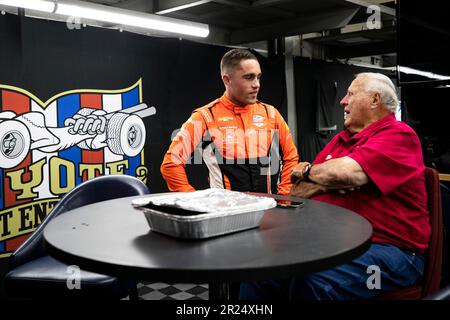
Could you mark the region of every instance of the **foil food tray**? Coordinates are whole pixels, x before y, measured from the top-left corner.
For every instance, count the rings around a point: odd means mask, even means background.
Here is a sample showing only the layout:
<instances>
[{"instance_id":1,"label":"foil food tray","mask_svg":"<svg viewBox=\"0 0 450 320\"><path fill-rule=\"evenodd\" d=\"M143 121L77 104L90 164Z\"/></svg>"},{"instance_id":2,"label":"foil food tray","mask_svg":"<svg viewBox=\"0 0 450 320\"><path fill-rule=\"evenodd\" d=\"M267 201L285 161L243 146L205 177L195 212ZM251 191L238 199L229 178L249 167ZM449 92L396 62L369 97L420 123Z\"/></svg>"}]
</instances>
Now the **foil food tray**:
<instances>
[{"instance_id":1,"label":"foil food tray","mask_svg":"<svg viewBox=\"0 0 450 320\"><path fill-rule=\"evenodd\" d=\"M139 198L132 201L133 206L144 213L150 227L154 231L179 238L188 239L202 239L222 235L252 228L258 227L266 210L276 206L276 201L271 198L255 196L240 192L212 188L195 192L167 194L159 196Z\"/></svg>"}]
</instances>

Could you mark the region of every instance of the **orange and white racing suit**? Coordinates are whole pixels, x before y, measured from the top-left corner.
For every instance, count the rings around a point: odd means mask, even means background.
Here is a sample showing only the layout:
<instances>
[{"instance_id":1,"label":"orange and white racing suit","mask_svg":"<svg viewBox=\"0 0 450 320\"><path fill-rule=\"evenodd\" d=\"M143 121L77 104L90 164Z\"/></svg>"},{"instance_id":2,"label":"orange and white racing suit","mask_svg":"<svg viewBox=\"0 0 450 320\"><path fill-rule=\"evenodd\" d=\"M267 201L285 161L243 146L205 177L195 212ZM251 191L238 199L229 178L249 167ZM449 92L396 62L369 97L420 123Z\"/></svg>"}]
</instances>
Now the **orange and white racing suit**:
<instances>
[{"instance_id":1,"label":"orange and white racing suit","mask_svg":"<svg viewBox=\"0 0 450 320\"><path fill-rule=\"evenodd\" d=\"M201 143L202 151L202 159L194 159L194 163L204 162L209 170L209 181L211 187L222 188L238 191L245 191L269 193L289 194L291 186L290 175L299 158L288 126L276 108L258 101L253 104L242 107L233 103L225 95L205 106L194 110L191 116L184 124L172 142L164 158L161 168L161 173L167 184L170 191L194 191L187 178L185 167L196 147Z\"/></svg>"}]
</instances>

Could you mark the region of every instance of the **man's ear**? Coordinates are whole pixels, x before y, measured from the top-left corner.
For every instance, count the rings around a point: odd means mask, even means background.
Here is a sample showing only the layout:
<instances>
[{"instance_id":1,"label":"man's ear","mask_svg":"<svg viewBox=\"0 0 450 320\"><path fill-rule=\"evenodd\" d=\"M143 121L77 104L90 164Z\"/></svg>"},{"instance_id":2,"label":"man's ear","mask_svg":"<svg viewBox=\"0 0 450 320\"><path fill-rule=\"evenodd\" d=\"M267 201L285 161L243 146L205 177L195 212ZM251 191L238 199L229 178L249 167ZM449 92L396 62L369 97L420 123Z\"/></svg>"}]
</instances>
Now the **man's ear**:
<instances>
[{"instance_id":1,"label":"man's ear","mask_svg":"<svg viewBox=\"0 0 450 320\"><path fill-rule=\"evenodd\" d=\"M374 92L371 97L371 107L374 108L378 107L382 103L381 98L381 96L379 92Z\"/></svg>"},{"instance_id":2,"label":"man's ear","mask_svg":"<svg viewBox=\"0 0 450 320\"><path fill-rule=\"evenodd\" d=\"M223 74L222 77L222 79L225 85L229 85L230 83L230 76L227 74Z\"/></svg>"}]
</instances>

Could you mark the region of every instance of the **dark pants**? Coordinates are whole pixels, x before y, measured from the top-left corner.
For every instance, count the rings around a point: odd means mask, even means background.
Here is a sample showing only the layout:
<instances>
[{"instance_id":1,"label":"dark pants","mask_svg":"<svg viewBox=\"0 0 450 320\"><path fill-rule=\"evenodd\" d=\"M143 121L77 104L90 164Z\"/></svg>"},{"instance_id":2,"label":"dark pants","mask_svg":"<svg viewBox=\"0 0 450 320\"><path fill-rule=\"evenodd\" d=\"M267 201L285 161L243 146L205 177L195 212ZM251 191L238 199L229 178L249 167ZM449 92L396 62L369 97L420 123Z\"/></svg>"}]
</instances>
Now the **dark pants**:
<instances>
[{"instance_id":1,"label":"dark pants","mask_svg":"<svg viewBox=\"0 0 450 320\"><path fill-rule=\"evenodd\" d=\"M406 250L402 250L395 246L384 244L372 244L368 251L348 264L340 265L334 268L300 277L294 277L283 280L246 283L241 283L240 300L283 300L287 301L302 300L342 300L368 298L403 287L414 285L422 279L425 261L422 255Z\"/></svg>"}]
</instances>

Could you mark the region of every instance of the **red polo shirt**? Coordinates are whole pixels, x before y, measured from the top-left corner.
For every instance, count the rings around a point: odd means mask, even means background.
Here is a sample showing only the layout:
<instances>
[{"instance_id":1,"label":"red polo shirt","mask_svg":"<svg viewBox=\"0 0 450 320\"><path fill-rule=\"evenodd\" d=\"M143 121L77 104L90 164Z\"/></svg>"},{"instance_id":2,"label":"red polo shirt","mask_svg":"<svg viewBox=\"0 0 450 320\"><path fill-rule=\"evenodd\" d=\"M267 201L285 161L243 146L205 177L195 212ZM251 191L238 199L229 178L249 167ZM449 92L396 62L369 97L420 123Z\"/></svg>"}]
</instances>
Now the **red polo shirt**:
<instances>
[{"instance_id":1,"label":"red polo shirt","mask_svg":"<svg viewBox=\"0 0 450 320\"><path fill-rule=\"evenodd\" d=\"M347 129L335 136L316 157L314 164L319 164L331 159L347 156L355 160L363 169L370 179L369 183L354 191L341 194L335 192L313 197L313 199L323 201L349 209L359 214L368 220L373 225L373 234L372 241L378 243L389 243L397 246L422 252L427 248L431 232L427 207L427 199L424 172L425 168L422 157L420 142L414 131L405 123L396 120L394 115L388 115L353 136Z\"/></svg>"}]
</instances>

